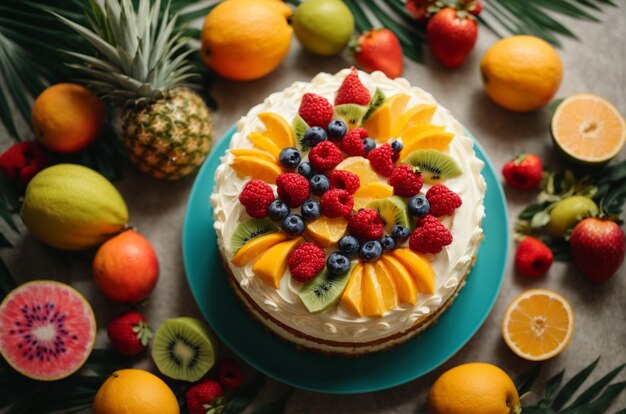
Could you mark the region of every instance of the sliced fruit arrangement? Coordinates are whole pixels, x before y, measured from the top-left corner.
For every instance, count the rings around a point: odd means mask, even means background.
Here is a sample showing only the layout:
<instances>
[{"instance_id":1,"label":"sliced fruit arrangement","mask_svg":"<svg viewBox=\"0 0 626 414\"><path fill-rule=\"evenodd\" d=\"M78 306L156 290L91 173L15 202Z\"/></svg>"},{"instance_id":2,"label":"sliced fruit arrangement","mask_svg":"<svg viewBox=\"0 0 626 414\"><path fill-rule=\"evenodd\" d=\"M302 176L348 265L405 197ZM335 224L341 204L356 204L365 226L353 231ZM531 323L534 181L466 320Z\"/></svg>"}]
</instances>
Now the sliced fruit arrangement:
<instances>
[{"instance_id":1,"label":"sliced fruit arrangement","mask_svg":"<svg viewBox=\"0 0 626 414\"><path fill-rule=\"evenodd\" d=\"M259 115L268 130L252 133L249 138L256 148L232 149L238 173L252 178L245 184L238 198L248 215L239 224L230 241L231 263L236 266L251 264L253 273L268 287L279 290L285 273L299 286L302 303L311 312L322 312L341 304L345 310L358 316L379 317L402 304L416 305L419 294L430 295L435 292L435 278L429 255L439 253L453 241L451 233L438 218L452 215L462 203L461 198L440 182L463 173L455 160L444 152L453 137L441 127L429 124L437 107L433 105L416 106L405 111L410 96L399 94L387 99L379 89L371 93L360 81L357 71L353 68L343 81L332 104L324 97L311 93L304 94L292 128L281 117L266 113ZM398 163L406 149L400 139L377 144L366 128L358 126L363 122L382 136L395 136L405 131L411 150L404 163ZM242 168L252 169L249 159L257 159L255 166L275 163L271 176L256 175ZM278 153L278 162L272 160Z\"/></svg>"}]
</instances>

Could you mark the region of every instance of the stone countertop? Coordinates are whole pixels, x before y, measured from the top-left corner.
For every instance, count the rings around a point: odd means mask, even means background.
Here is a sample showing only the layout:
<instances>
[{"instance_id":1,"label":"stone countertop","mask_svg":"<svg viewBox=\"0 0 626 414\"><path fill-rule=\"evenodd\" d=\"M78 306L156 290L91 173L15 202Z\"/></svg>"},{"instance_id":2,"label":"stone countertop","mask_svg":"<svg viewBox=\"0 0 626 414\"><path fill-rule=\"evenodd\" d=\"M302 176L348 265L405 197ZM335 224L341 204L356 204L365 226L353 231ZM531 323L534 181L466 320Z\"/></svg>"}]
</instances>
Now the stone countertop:
<instances>
[{"instance_id":1,"label":"stone countertop","mask_svg":"<svg viewBox=\"0 0 626 414\"><path fill-rule=\"evenodd\" d=\"M547 288L559 292L572 304L577 321L572 341L562 354L546 362L540 381L566 367L566 379L601 355L601 359L589 382L599 378L626 359L626 265L609 281L600 285L590 284L573 265L555 262L545 278L530 280L517 275L513 266L515 243L511 243L503 284L495 305L488 318L472 339L453 357L431 373L400 386L376 392L350 395L334 395L295 390L287 405L287 413L422 413L428 390L437 377L447 369L466 362L482 361L496 364L513 376L527 370L531 364L514 355L501 339L500 328L504 311L513 298L528 288ZM510 113L492 103L482 90L478 67L481 56L498 39L482 26L476 48L462 67L456 70L443 69L426 50L425 65L406 61L404 76L413 84L427 90L475 135L485 149L497 173L510 158L521 152L538 153L549 167L557 166L559 162L553 150L548 127L550 116L548 108L525 114ZM186 281L181 252L181 230L193 177L175 182L161 182L130 169L116 185L128 203L131 224L153 243L159 257L161 270L159 283L143 309L154 328L167 318L185 315L201 317ZM563 47L558 51L563 61L565 76L556 97L565 97L575 93L588 92L602 96L615 104L622 114L626 114L626 41L626 8L606 8L600 24L561 17L579 37L579 41L563 38ZM8 267L19 282L43 278L57 279L76 286L93 305L99 325L96 347L107 347L106 327L109 320L125 308L106 299L98 292L91 278L92 253L54 254L28 234L22 225L21 236L11 238L16 248L1 250ZM260 80L248 83L218 81L211 90L220 107L213 117L217 140L243 115L272 92L283 89L295 81L307 81L320 71L333 72L352 64L348 57L322 58L305 53L294 38L288 58L275 72ZM513 220L525 205L533 200L534 194L515 191L505 186L511 234L513 229ZM272 401L287 391L287 386L269 379L256 404ZM138 367L154 369L147 353L136 362ZM626 407L626 392L612 406L611 413ZM0 148L5 149L10 143L6 133L0 131ZM626 149L616 159L626 160ZM222 354L230 354L229 350L222 346ZM251 377L253 370L247 366L246 371Z\"/></svg>"}]
</instances>

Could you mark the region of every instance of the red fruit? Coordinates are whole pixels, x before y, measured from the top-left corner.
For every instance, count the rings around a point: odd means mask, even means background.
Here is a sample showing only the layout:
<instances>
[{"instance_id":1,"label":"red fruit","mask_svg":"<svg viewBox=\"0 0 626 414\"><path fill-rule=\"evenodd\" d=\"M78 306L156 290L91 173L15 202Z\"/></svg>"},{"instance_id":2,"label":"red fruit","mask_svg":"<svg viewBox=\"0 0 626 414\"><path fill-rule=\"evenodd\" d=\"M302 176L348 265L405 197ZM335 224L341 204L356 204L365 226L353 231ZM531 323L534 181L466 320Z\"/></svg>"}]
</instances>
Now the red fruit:
<instances>
[{"instance_id":1,"label":"red fruit","mask_svg":"<svg viewBox=\"0 0 626 414\"><path fill-rule=\"evenodd\" d=\"M302 98L298 113L310 127L315 126L326 128L332 119L333 113L333 107L327 99L318 95L310 93L306 93Z\"/></svg>"},{"instance_id":2,"label":"red fruit","mask_svg":"<svg viewBox=\"0 0 626 414\"><path fill-rule=\"evenodd\" d=\"M423 23L427 21L432 15L431 8L435 6L436 0L406 0L406 9L418 22Z\"/></svg>"},{"instance_id":3,"label":"red fruit","mask_svg":"<svg viewBox=\"0 0 626 414\"><path fill-rule=\"evenodd\" d=\"M239 198L240 203L244 206L247 214L255 218L263 218L267 216L269 206L275 198L272 188L266 183L257 179L251 179L244 187L243 191L240 193Z\"/></svg>"},{"instance_id":4,"label":"red fruit","mask_svg":"<svg viewBox=\"0 0 626 414\"><path fill-rule=\"evenodd\" d=\"M224 402L224 393L222 387L217 381L210 379L206 379L188 388L186 392L186 403L189 414L206 414L210 412L218 413L222 411Z\"/></svg>"},{"instance_id":5,"label":"red fruit","mask_svg":"<svg viewBox=\"0 0 626 414\"><path fill-rule=\"evenodd\" d=\"M409 239L409 247L413 250L419 253L439 253L446 246L452 243L453 237L447 228L436 218L429 214L417 220L415 229Z\"/></svg>"},{"instance_id":6,"label":"red fruit","mask_svg":"<svg viewBox=\"0 0 626 414\"><path fill-rule=\"evenodd\" d=\"M282 173L276 178L277 191L279 198L287 204L291 208L300 207L309 197L310 193L310 189L308 180L300 174L294 173Z\"/></svg>"},{"instance_id":7,"label":"red fruit","mask_svg":"<svg viewBox=\"0 0 626 414\"><path fill-rule=\"evenodd\" d=\"M594 218L586 218L578 223L573 230L569 241L575 262L587 278L595 282L600 282L608 279L617 272L624 260L625 252L625 238L623 230L613 221Z\"/></svg>"},{"instance_id":8,"label":"red fruit","mask_svg":"<svg viewBox=\"0 0 626 414\"><path fill-rule=\"evenodd\" d=\"M381 71L390 78L395 78L401 76L403 71L403 55L400 43L396 35L390 29L373 29L361 35L356 46L353 50L353 56L359 66L364 70L368 72L372 72L377 70Z\"/></svg>"},{"instance_id":9,"label":"red fruit","mask_svg":"<svg viewBox=\"0 0 626 414\"><path fill-rule=\"evenodd\" d=\"M454 68L461 66L466 58L474 47L477 39L478 27L474 18L465 11L458 11L450 7L446 7L435 14L430 20L427 25L427 39L433 53L443 66Z\"/></svg>"},{"instance_id":10,"label":"red fruit","mask_svg":"<svg viewBox=\"0 0 626 414\"><path fill-rule=\"evenodd\" d=\"M324 269L326 261L324 251L312 242L306 242L299 246L288 255L288 264L291 275L297 282L305 282L311 279L318 273Z\"/></svg>"},{"instance_id":11,"label":"red fruit","mask_svg":"<svg viewBox=\"0 0 626 414\"><path fill-rule=\"evenodd\" d=\"M540 240L533 237L527 236L518 244L515 257L515 264L518 271L523 275L531 278L535 278L544 275L549 269L553 261L553 252Z\"/></svg>"},{"instance_id":12,"label":"red fruit","mask_svg":"<svg viewBox=\"0 0 626 414\"><path fill-rule=\"evenodd\" d=\"M348 231L354 236L362 240L377 240L381 238L383 234L383 222L378 212L372 209L364 209L360 210L350 217L348 224Z\"/></svg>"},{"instance_id":13,"label":"red fruit","mask_svg":"<svg viewBox=\"0 0 626 414\"><path fill-rule=\"evenodd\" d=\"M351 103L361 105L368 105L371 97L368 89L360 82L357 71L355 67L352 67L350 72L343 81L337 93L334 104L338 105Z\"/></svg>"},{"instance_id":14,"label":"red fruit","mask_svg":"<svg viewBox=\"0 0 626 414\"><path fill-rule=\"evenodd\" d=\"M426 193L426 197L430 205L429 214L438 217L452 214L454 210L462 205L462 200L457 194L450 190L444 184L437 184L430 188Z\"/></svg>"},{"instance_id":15,"label":"red fruit","mask_svg":"<svg viewBox=\"0 0 626 414\"><path fill-rule=\"evenodd\" d=\"M482 11L483 10L483 6L480 0L474 0L476 1L471 1L469 2L467 8L466 6L466 10L474 16L478 17Z\"/></svg>"},{"instance_id":16,"label":"red fruit","mask_svg":"<svg viewBox=\"0 0 626 414\"><path fill-rule=\"evenodd\" d=\"M358 127L351 130L346 133L340 142L341 149L349 156L365 156L365 152L363 140L364 138L368 137L368 132L363 128Z\"/></svg>"},{"instance_id":17,"label":"red fruit","mask_svg":"<svg viewBox=\"0 0 626 414\"><path fill-rule=\"evenodd\" d=\"M128 356L132 356L136 355L146 348L149 341L153 336L152 332L145 317L139 313L134 311L130 311L116 317L110 322L107 330L108 336L114 348L121 353Z\"/></svg>"},{"instance_id":18,"label":"red fruit","mask_svg":"<svg viewBox=\"0 0 626 414\"><path fill-rule=\"evenodd\" d=\"M415 168L407 164L403 164L394 168L391 175L388 180L388 182L394 189L394 194L403 197L411 197L418 194L423 185L423 179L421 173L415 170Z\"/></svg>"},{"instance_id":19,"label":"red fruit","mask_svg":"<svg viewBox=\"0 0 626 414\"><path fill-rule=\"evenodd\" d=\"M13 145L6 150L0 157L0 169L5 176L11 180L18 180L23 183L26 184L40 171L46 167L47 163L47 155L44 149L40 144L33 142L21 142Z\"/></svg>"},{"instance_id":20,"label":"red fruit","mask_svg":"<svg viewBox=\"0 0 626 414\"><path fill-rule=\"evenodd\" d=\"M359 177L355 174L349 171L341 170L335 170L330 173L329 177L330 187L332 189L339 189L346 190L349 194L353 194L359 189L360 185L360 181Z\"/></svg>"},{"instance_id":21,"label":"red fruit","mask_svg":"<svg viewBox=\"0 0 626 414\"><path fill-rule=\"evenodd\" d=\"M505 164L502 170L503 175L507 183L513 187L518 189L527 190L535 188L538 186L542 178L543 166L541 159L536 154L521 154Z\"/></svg>"},{"instance_id":22,"label":"red fruit","mask_svg":"<svg viewBox=\"0 0 626 414\"><path fill-rule=\"evenodd\" d=\"M394 168L393 159L393 152L390 144L386 143L374 149L369 152L367 156L373 169L380 174L384 176L389 177L392 173Z\"/></svg>"},{"instance_id":23,"label":"red fruit","mask_svg":"<svg viewBox=\"0 0 626 414\"><path fill-rule=\"evenodd\" d=\"M238 388L243 384L244 380L243 372L238 362L231 358L226 358L221 360L217 363L216 370L218 380L222 386L228 390L234 390Z\"/></svg>"},{"instance_id":24,"label":"red fruit","mask_svg":"<svg viewBox=\"0 0 626 414\"><path fill-rule=\"evenodd\" d=\"M352 196L348 191L341 189L330 189L323 194L320 199L320 203L321 213L325 216L330 218L341 217L348 217L351 213L354 206L354 200Z\"/></svg>"},{"instance_id":25,"label":"red fruit","mask_svg":"<svg viewBox=\"0 0 626 414\"><path fill-rule=\"evenodd\" d=\"M343 159L341 151L337 145L329 141L323 141L314 147L309 154L309 161L316 172L325 172L334 169Z\"/></svg>"}]
</instances>

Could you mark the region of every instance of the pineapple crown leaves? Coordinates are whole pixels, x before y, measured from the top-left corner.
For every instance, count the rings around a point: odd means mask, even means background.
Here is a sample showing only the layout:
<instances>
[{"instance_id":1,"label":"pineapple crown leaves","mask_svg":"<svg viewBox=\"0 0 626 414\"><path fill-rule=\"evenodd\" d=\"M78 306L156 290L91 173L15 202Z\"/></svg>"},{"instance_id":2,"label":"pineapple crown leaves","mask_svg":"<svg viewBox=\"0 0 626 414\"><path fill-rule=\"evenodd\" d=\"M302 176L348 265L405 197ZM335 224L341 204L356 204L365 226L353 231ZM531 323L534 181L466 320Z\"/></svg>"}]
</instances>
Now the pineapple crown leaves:
<instances>
[{"instance_id":1,"label":"pineapple crown leaves","mask_svg":"<svg viewBox=\"0 0 626 414\"><path fill-rule=\"evenodd\" d=\"M102 9L94 0L90 0L92 14L88 19L92 29L81 25L53 12L56 17L87 40L97 53L97 57L70 51L66 53L83 61L83 65L75 64L67 65L87 75L87 79L81 80L102 97L117 103L136 102L146 99L151 100L160 99L171 89L197 74L191 73L192 65L185 60L193 50L180 51L186 44L182 30L176 30L177 15L170 16L168 3L161 18L158 17L162 2L158 0L151 5L149 0L140 0L136 10L130 0L106 0Z\"/></svg>"}]
</instances>

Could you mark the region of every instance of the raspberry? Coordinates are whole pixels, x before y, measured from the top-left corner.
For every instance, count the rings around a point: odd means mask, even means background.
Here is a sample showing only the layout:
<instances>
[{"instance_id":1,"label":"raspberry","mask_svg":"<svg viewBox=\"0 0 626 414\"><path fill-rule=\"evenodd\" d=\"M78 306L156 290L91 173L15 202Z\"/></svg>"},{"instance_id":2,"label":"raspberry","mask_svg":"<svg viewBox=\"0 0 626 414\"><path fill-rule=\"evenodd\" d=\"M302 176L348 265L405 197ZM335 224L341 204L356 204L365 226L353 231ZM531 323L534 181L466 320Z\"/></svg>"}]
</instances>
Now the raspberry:
<instances>
[{"instance_id":1,"label":"raspberry","mask_svg":"<svg viewBox=\"0 0 626 414\"><path fill-rule=\"evenodd\" d=\"M394 168L391 175L388 180L388 182L394 189L394 194L403 197L411 197L418 194L423 185L423 179L421 173L417 172L411 165L403 164Z\"/></svg>"},{"instance_id":2,"label":"raspberry","mask_svg":"<svg viewBox=\"0 0 626 414\"><path fill-rule=\"evenodd\" d=\"M363 128L355 128L348 132L343 138L340 142L341 148L348 156L365 156L365 152L363 139L368 137L368 132Z\"/></svg>"},{"instance_id":3,"label":"raspberry","mask_svg":"<svg viewBox=\"0 0 626 414\"><path fill-rule=\"evenodd\" d=\"M374 209L362 209L350 217L348 227L349 232L356 237L362 240L377 240L381 238L383 234L383 221L379 214Z\"/></svg>"},{"instance_id":4,"label":"raspberry","mask_svg":"<svg viewBox=\"0 0 626 414\"><path fill-rule=\"evenodd\" d=\"M333 108L326 98L310 93L306 93L302 98L298 113L310 127L316 126L324 128L329 124L332 119L333 113Z\"/></svg>"},{"instance_id":5,"label":"raspberry","mask_svg":"<svg viewBox=\"0 0 626 414\"><path fill-rule=\"evenodd\" d=\"M367 88L360 82L356 68L353 65L350 72L343 81L337 93L335 100L335 105L347 104L350 103L362 105L367 105L370 101L370 94Z\"/></svg>"},{"instance_id":6,"label":"raspberry","mask_svg":"<svg viewBox=\"0 0 626 414\"><path fill-rule=\"evenodd\" d=\"M357 191L360 186L360 181L359 177L355 174L351 172L343 170L334 170L329 174L330 188L333 189L345 189L348 193L353 194Z\"/></svg>"},{"instance_id":7,"label":"raspberry","mask_svg":"<svg viewBox=\"0 0 626 414\"><path fill-rule=\"evenodd\" d=\"M262 181L257 179L251 179L244 187L243 191L239 194L239 200L245 208L247 214L255 218L262 218L267 217L269 205L274 201L275 197L272 189L269 185Z\"/></svg>"},{"instance_id":8,"label":"raspberry","mask_svg":"<svg viewBox=\"0 0 626 414\"><path fill-rule=\"evenodd\" d=\"M229 358L221 359L217 364L216 369L218 380L223 387L228 390L234 390L238 388L243 384L244 380L243 372L239 364L236 360Z\"/></svg>"},{"instance_id":9,"label":"raspberry","mask_svg":"<svg viewBox=\"0 0 626 414\"><path fill-rule=\"evenodd\" d=\"M417 220L416 227L409 239L409 247L413 250L420 253L438 253L446 246L452 243L453 239L452 235L446 227L435 217L429 214L422 218Z\"/></svg>"},{"instance_id":10,"label":"raspberry","mask_svg":"<svg viewBox=\"0 0 626 414\"><path fill-rule=\"evenodd\" d=\"M299 174L295 173L281 173L276 179L277 191L279 198L287 204L291 208L297 207L303 204L309 197L310 192L308 180Z\"/></svg>"},{"instance_id":11,"label":"raspberry","mask_svg":"<svg viewBox=\"0 0 626 414\"><path fill-rule=\"evenodd\" d=\"M437 184L430 188L426 193L426 197L429 202L430 206L429 214L438 217L452 214L456 208L460 207L462 203L461 198L455 193L450 190L443 184Z\"/></svg>"},{"instance_id":12,"label":"raspberry","mask_svg":"<svg viewBox=\"0 0 626 414\"><path fill-rule=\"evenodd\" d=\"M320 203L321 211L323 215L330 218L341 217L348 217L351 213L354 206L354 200L352 196L348 191L341 189L331 189L324 193L320 199Z\"/></svg>"},{"instance_id":13,"label":"raspberry","mask_svg":"<svg viewBox=\"0 0 626 414\"><path fill-rule=\"evenodd\" d=\"M324 141L315 146L309 153L309 161L315 171L320 172L330 171L336 167L343 159L341 152L337 145L329 141Z\"/></svg>"},{"instance_id":14,"label":"raspberry","mask_svg":"<svg viewBox=\"0 0 626 414\"><path fill-rule=\"evenodd\" d=\"M292 252L288 255L288 265L292 276L296 281L305 282L311 279L318 273L324 269L326 261L324 251L312 242L306 242L299 246Z\"/></svg>"},{"instance_id":15,"label":"raspberry","mask_svg":"<svg viewBox=\"0 0 626 414\"><path fill-rule=\"evenodd\" d=\"M391 147L388 143L386 143L372 150L368 153L367 158L369 159L373 169L380 174L387 177L391 175L394 168L392 157L393 153Z\"/></svg>"},{"instance_id":16,"label":"raspberry","mask_svg":"<svg viewBox=\"0 0 626 414\"><path fill-rule=\"evenodd\" d=\"M527 236L518 244L515 257L515 264L518 271L523 275L532 278L538 277L544 275L549 269L553 261L553 252L540 240L533 237Z\"/></svg>"}]
</instances>

